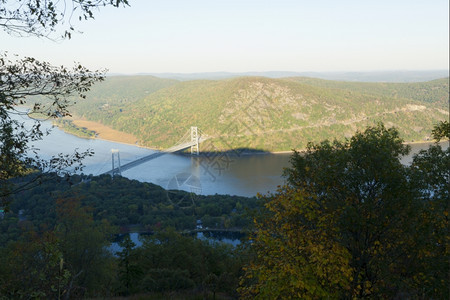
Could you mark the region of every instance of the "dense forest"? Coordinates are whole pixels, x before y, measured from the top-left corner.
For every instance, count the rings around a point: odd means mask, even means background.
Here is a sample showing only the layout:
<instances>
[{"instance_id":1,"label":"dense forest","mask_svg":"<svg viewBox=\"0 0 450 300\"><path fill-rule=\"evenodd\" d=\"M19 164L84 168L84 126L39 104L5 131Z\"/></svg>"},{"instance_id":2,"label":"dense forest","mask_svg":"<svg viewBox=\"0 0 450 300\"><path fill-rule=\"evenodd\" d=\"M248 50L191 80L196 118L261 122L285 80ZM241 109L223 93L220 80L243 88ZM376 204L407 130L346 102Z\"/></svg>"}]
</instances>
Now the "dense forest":
<instances>
[{"instance_id":1,"label":"dense forest","mask_svg":"<svg viewBox=\"0 0 450 300\"><path fill-rule=\"evenodd\" d=\"M157 185L106 175L98 177L76 176L62 178L52 174L34 174L19 181L31 181L38 175L41 182L38 186L15 195L7 212L0 216L0 251L4 260L0 260L0 295L16 298L32 295L36 298L56 298L58 293L76 298L89 295L94 296L130 295L136 293L151 293L155 295L181 290L183 295L208 295L217 292L235 295L243 259L237 255L240 250L229 245L199 240L191 234L197 230L229 230L243 232L250 224L248 212L256 207L256 199L224 195L203 196L181 191L167 191ZM124 250L114 254L106 248L117 236L131 231L145 233L144 245L135 250L127 234L120 244ZM63 272L58 274L59 258L65 265ZM38 261L34 257L43 251L47 255Z\"/></svg>"},{"instance_id":2,"label":"dense forest","mask_svg":"<svg viewBox=\"0 0 450 300\"><path fill-rule=\"evenodd\" d=\"M197 220L201 221L204 227L208 227L212 229L232 229L241 230L250 223L246 216L246 211L256 207L256 199L237 196L223 195L215 195L207 196L176 190L169 191L151 183L141 182L117 176L113 179L110 175L92 176L73 175L68 178L62 178L50 173L38 178L42 183L33 188L14 195L8 216L5 220L17 220L19 211L21 219L31 224L36 231L44 223L50 227L55 226L56 204L58 199L75 198L80 199L80 206L89 207L94 221L108 220L111 225L117 226L121 232L127 232L131 224L134 231L151 232L159 228L172 227L179 231L187 231L196 229ZM32 177L41 175L31 175L22 179L24 181L32 181Z\"/></svg>"},{"instance_id":3,"label":"dense forest","mask_svg":"<svg viewBox=\"0 0 450 300\"><path fill-rule=\"evenodd\" d=\"M394 98L414 99L423 102L431 103L443 109L446 109L448 105L448 96L444 93L449 87L449 78L438 79L426 82L404 83L388 83L384 82L370 83L342 81L325 80L303 77L293 77L288 79L298 82L319 87L322 87L351 91L363 94L376 94L382 96L386 96Z\"/></svg>"},{"instance_id":4,"label":"dense forest","mask_svg":"<svg viewBox=\"0 0 450 300\"><path fill-rule=\"evenodd\" d=\"M173 146L191 126L197 126L207 140L201 147L203 152L229 150L237 148L244 148L265 151L287 151L293 149L305 149L308 141L317 142L326 139L344 140L352 135L354 131L382 122L388 126L397 128L406 141L425 141L430 139L430 132L436 121L448 118L448 100L449 78L444 78L427 82L405 83L372 83L331 81L300 77L275 79L262 77L243 77L219 80L197 80L180 82L148 76L126 77L107 77L105 82L93 87L89 94L89 101L74 105L71 109L75 117L99 122L114 129L134 135L136 142L141 145L162 149ZM133 92L129 92L130 87L137 87Z\"/></svg>"},{"instance_id":5,"label":"dense forest","mask_svg":"<svg viewBox=\"0 0 450 300\"><path fill-rule=\"evenodd\" d=\"M448 297L449 252L448 217L450 165L450 147L446 142L444 150L438 143L416 154L410 166L401 165L399 158L411 150L405 145L395 129L386 129L381 123L354 135L344 142L332 142L310 143L304 153L295 152L291 160L292 166L286 170L287 185L279 189L277 194L264 197L264 208L255 216L254 223L256 228L252 246L256 254L246 269L240 292L244 298L283 298L316 299L443 299ZM450 136L450 124L446 121L434 129L433 136L437 139Z\"/></svg>"}]
</instances>

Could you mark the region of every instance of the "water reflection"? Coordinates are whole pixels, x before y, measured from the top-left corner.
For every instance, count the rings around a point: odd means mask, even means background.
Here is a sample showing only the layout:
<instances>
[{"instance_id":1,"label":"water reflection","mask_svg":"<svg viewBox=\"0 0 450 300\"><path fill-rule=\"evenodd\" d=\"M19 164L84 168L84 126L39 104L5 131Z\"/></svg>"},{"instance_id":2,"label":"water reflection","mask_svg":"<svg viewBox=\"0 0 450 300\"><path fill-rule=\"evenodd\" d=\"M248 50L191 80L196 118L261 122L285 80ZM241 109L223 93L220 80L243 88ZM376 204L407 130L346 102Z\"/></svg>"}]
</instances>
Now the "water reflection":
<instances>
[{"instance_id":1,"label":"water reflection","mask_svg":"<svg viewBox=\"0 0 450 300\"><path fill-rule=\"evenodd\" d=\"M205 231L193 233L198 239L212 243L223 243L234 246L241 244L241 240L245 237L245 234L241 232L219 231ZM135 247L141 247L143 244L142 237L149 236L152 234L146 233L135 233L128 233L119 235L118 234L116 238L107 249L111 253L117 256L117 253L124 249L119 245L122 240L129 234L130 238L135 245Z\"/></svg>"}]
</instances>

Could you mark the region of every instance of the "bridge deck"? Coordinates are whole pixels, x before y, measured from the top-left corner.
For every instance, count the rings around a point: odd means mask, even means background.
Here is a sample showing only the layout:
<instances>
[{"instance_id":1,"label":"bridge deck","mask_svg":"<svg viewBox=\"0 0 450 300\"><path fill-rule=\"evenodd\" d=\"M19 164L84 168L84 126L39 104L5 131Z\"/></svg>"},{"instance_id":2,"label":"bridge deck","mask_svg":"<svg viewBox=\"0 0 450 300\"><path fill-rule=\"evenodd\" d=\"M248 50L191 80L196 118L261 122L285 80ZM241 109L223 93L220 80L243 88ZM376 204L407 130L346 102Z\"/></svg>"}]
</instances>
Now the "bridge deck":
<instances>
[{"instance_id":1,"label":"bridge deck","mask_svg":"<svg viewBox=\"0 0 450 300\"><path fill-rule=\"evenodd\" d=\"M153 153L144 157L135 160L131 162L125 164L120 167L120 169L118 168L113 169L103 173L101 175L107 174L112 175L115 173L123 172L144 163L169 153L173 153L181 151L187 149L196 144L196 142L189 141L172 147L167 149L160 152ZM205 140L206 139L199 138L198 143L199 143Z\"/></svg>"}]
</instances>

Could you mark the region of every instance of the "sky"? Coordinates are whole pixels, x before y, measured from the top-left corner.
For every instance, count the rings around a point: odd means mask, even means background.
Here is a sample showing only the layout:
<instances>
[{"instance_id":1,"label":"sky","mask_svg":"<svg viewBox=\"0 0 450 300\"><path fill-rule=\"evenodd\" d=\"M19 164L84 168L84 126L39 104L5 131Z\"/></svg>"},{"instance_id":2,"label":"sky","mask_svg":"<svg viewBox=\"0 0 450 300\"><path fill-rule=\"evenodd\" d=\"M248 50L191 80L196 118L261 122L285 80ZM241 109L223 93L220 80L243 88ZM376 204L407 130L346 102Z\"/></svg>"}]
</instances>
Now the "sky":
<instances>
[{"instance_id":1,"label":"sky","mask_svg":"<svg viewBox=\"0 0 450 300\"><path fill-rule=\"evenodd\" d=\"M102 8L95 14L95 20L73 24L81 33L74 34L72 39L57 42L43 38L11 36L0 30L0 50L25 56L31 56L59 65L71 65L76 61L92 69L108 68L109 72L127 74L148 73L249 72L282 71L305 72L383 71L400 70L449 70L449 0L272 0L129 0L130 8Z\"/></svg>"}]
</instances>

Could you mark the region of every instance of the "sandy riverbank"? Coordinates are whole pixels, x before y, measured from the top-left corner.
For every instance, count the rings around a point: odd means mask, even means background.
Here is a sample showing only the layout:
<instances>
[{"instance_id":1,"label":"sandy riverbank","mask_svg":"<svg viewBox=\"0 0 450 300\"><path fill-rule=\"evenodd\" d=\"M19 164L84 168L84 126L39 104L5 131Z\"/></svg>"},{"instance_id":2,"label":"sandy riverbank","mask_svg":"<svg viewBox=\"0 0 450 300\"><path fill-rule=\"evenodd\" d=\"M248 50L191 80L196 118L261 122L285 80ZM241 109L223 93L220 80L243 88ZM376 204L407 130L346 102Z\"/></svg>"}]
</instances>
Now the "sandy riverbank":
<instances>
[{"instance_id":1,"label":"sandy riverbank","mask_svg":"<svg viewBox=\"0 0 450 300\"><path fill-rule=\"evenodd\" d=\"M102 124L97 122L77 119L72 119L72 121L76 126L83 127L96 132L97 135L96 138L99 139L111 141L121 143L136 145L138 141L138 138L131 134L122 132L111 128Z\"/></svg>"}]
</instances>

